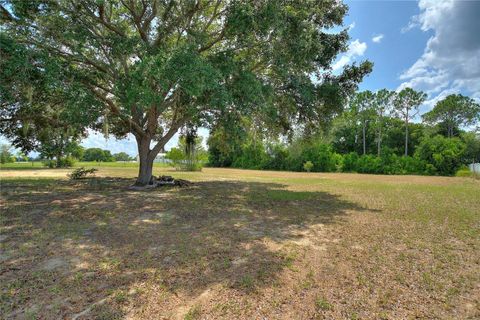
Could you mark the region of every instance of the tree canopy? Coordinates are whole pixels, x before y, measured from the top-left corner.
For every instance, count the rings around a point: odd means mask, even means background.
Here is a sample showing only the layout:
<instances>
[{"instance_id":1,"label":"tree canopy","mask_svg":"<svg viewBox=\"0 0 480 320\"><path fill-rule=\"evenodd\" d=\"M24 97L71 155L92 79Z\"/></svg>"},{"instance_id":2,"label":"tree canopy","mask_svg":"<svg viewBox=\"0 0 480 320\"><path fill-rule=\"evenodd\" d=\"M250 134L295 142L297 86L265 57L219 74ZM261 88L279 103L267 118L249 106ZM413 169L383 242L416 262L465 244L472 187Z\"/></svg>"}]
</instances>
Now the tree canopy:
<instances>
[{"instance_id":1,"label":"tree canopy","mask_svg":"<svg viewBox=\"0 0 480 320\"><path fill-rule=\"evenodd\" d=\"M473 99L459 94L452 94L443 99L438 102L433 109L422 116L425 122L441 124L445 125L447 129L447 137L453 137L455 130L460 126L466 126L473 125L480 121L480 104L476 103Z\"/></svg>"},{"instance_id":2,"label":"tree canopy","mask_svg":"<svg viewBox=\"0 0 480 320\"><path fill-rule=\"evenodd\" d=\"M109 150L104 150L100 148L89 148L84 151L84 152L82 160L85 161L107 162L111 162L115 161L115 157L113 156Z\"/></svg>"},{"instance_id":3,"label":"tree canopy","mask_svg":"<svg viewBox=\"0 0 480 320\"><path fill-rule=\"evenodd\" d=\"M124 162L128 161L132 161L134 158L130 156L130 155L125 152L121 152L113 154L115 161L124 161Z\"/></svg>"},{"instance_id":4,"label":"tree canopy","mask_svg":"<svg viewBox=\"0 0 480 320\"><path fill-rule=\"evenodd\" d=\"M421 104L425 101L427 97L426 93L420 91L416 91L411 88L406 87L397 94L393 100L394 113L404 121L405 125L405 156L409 155L408 154L408 125L411 120L419 113L419 108Z\"/></svg>"},{"instance_id":5,"label":"tree canopy","mask_svg":"<svg viewBox=\"0 0 480 320\"><path fill-rule=\"evenodd\" d=\"M374 105L375 94L368 90L366 91L360 92L354 96L354 97L351 101L351 106L350 108L356 116L357 120L361 123L362 129L363 154L366 154L366 130L367 124L370 120L375 112Z\"/></svg>"},{"instance_id":6,"label":"tree canopy","mask_svg":"<svg viewBox=\"0 0 480 320\"><path fill-rule=\"evenodd\" d=\"M29 108L33 105L55 105L52 100L57 98L65 112L77 122L119 137L132 133L137 140L140 162L138 185L147 184L150 179L154 158L175 133L185 125L207 124L232 111L256 115L263 120L285 130L306 121L320 122L340 112L345 101L372 66L369 62L348 66L339 74L334 74L330 66L338 54L347 49L348 31L332 32L332 28L341 24L348 7L336 0L298 1L240 1L202 0L192 1L157 0L147 1L121 0L81 0L75 1L5 0L1 6L2 40L10 43L10 53L4 56L6 64L12 66L17 62L37 60L43 62L44 66L22 63L14 69L26 74L21 79L30 79L33 74L39 74L40 82L20 83L29 90L19 90L20 96L6 96L10 109ZM15 88L2 73L2 87L8 87L8 92L15 92Z\"/></svg>"}]
</instances>

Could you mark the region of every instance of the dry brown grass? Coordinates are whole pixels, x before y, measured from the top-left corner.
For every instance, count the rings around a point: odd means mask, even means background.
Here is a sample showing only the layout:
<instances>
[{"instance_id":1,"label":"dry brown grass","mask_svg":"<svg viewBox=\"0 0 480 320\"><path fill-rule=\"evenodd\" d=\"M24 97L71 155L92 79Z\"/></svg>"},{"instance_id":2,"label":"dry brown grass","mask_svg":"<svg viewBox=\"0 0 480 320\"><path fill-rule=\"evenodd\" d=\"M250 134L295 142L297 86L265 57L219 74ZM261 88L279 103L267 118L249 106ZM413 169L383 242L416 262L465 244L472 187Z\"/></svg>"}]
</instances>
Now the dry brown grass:
<instances>
[{"instance_id":1,"label":"dry brown grass","mask_svg":"<svg viewBox=\"0 0 480 320\"><path fill-rule=\"evenodd\" d=\"M200 173L167 172L177 177L196 181L195 187L178 189L160 189L142 192L126 190L135 175L135 168L101 168L96 178L73 183L65 179L67 171L53 170L2 170L1 211L1 313L4 318L32 318L49 319L70 318L80 314L79 319L443 319L474 319L480 317L480 196L480 183L471 179L438 177L295 173L221 169L206 169ZM165 173L167 169L157 169L157 173Z\"/></svg>"}]
</instances>

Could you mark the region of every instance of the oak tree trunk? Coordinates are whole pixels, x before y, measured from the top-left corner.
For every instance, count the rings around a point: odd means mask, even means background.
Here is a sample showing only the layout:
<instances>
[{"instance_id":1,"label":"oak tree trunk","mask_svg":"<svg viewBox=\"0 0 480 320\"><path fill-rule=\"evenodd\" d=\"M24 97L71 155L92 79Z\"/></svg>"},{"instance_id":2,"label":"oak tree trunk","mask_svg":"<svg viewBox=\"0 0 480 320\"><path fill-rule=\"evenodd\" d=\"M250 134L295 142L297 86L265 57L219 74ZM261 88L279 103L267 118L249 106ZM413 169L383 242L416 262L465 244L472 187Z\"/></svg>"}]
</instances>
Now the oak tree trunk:
<instances>
[{"instance_id":1,"label":"oak tree trunk","mask_svg":"<svg viewBox=\"0 0 480 320\"><path fill-rule=\"evenodd\" d=\"M150 150L150 146L151 138L145 137L137 138L137 142L139 158L139 171L137 179L135 183L136 186L144 186L148 185L151 179L153 170L153 162L157 154Z\"/></svg>"},{"instance_id":2,"label":"oak tree trunk","mask_svg":"<svg viewBox=\"0 0 480 320\"><path fill-rule=\"evenodd\" d=\"M63 157L63 155L61 151L59 151L58 153L57 151L56 160L56 167L59 168L61 167L61 161Z\"/></svg>"},{"instance_id":3,"label":"oak tree trunk","mask_svg":"<svg viewBox=\"0 0 480 320\"><path fill-rule=\"evenodd\" d=\"M150 157L145 157L139 156L140 163L139 167L139 171L137 179L135 185L139 186L143 186L147 185L150 181L152 176L153 168L153 159L148 158Z\"/></svg>"}]
</instances>

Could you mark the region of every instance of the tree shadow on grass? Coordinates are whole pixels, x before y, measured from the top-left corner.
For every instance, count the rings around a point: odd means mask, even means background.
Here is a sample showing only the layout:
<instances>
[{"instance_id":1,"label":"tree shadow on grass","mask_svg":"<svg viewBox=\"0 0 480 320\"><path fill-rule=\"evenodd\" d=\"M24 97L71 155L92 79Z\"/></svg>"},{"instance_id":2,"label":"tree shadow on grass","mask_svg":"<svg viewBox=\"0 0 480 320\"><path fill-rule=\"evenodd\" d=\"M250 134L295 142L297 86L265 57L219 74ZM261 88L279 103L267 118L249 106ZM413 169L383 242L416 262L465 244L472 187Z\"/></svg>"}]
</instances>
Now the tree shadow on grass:
<instances>
[{"instance_id":1,"label":"tree shadow on grass","mask_svg":"<svg viewBox=\"0 0 480 320\"><path fill-rule=\"evenodd\" d=\"M286 185L275 183L224 181L199 182L190 188L155 189L139 192L125 189L134 180L128 179L95 178L79 182L61 181L54 184L42 185L23 181L2 189L3 249L0 278L4 292L15 292L2 297L1 313L16 316L31 312L45 318L69 317L87 309L84 318L123 318L126 309L140 310L144 313L161 314L167 318L177 317L202 300L209 288L217 287L243 294L249 294L275 285L280 272L294 263L296 253L295 244L303 241L314 226L323 226L339 222L350 211L363 211L362 207L326 192L300 192L289 190Z\"/></svg>"}]
</instances>

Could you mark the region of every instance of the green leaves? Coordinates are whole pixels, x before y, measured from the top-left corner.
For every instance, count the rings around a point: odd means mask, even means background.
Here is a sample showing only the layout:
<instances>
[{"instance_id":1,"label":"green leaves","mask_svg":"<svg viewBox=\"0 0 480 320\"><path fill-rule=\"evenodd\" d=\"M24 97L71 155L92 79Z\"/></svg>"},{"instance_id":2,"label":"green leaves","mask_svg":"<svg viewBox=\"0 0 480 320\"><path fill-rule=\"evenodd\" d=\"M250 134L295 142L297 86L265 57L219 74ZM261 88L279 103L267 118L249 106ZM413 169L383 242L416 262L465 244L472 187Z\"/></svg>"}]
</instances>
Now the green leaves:
<instances>
[{"instance_id":1,"label":"green leaves","mask_svg":"<svg viewBox=\"0 0 480 320\"><path fill-rule=\"evenodd\" d=\"M92 0L24 1L6 0L2 10L11 13L2 26L2 31L17 44L21 44L41 62L41 67L34 66L33 71L40 74L41 82L29 81L34 89L32 99L46 105L62 105L61 110L77 127L101 129L108 113L108 131L119 137L129 132L149 143L151 139L159 141L155 153L186 123L203 124L213 121L227 109L244 115L255 116L257 121L269 127L289 129L307 123L314 128L340 111L348 96L352 94L363 77L371 71L372 64L365 62L358 66L348 66L339 76L331 75L330 65L337 55L345 49L348 38L347 31L333 32L331 28L341 24L347 7L335 0L289 1L264 0L258 1L146 1ZM21 59L21 51L13 51L17 59L9 56L6 64L13 66L29 59ZM4 81L10 95L9 101L20 101L15 88Z\"/></svg>"},{"instance_id":2,"label":"green leaves","mask_svg":"<svg viewBox=\"0 0 480 320\"><path fill-rule=\"evenodd\" d=\"M174 52L166 67L165 73L167 76L170 83L178 84L180 91L190 97L198 97L207 91L215 88L217 83L220 81L220 74L209 61L192 48L187 47Z\"/></svg>"},{"instance_id":3,"label":"green leaves","mask_svg":"<svg viewBox=\"0 0 480 320\"><path fill-rule=\"evenodd\" d=\"M462 157L465 151L466 146L459 138L448 138L438 135L431 138L427 138L422 141L415 152L415 156L422 160L424 160L433 165L435 173L443 175L454 175L462 164Z\"/></svg>"},{"instance_id":4,"label":"green leaves","mask_svg":"<svg viewBox=\"0 0 480 320\"><path fill-rule=\"evenodd\" d=\"M416 91L411 88L407 87L397 93L393 101L394 108L396 113L408 121L417 115L419 110L419 106L425 101L427 97L426 93L420 91Z\"/></svg>"},{"instance_id":5,"label":"green leaves","mask_svg":"<svg viewBox=\"0 0 480 320\"><path fill-rule=\"evenodd\" d=\"M186 47L169 54L161 52L142 60L136 61L126 74L122 77L124 81L119 82L116 91L118 95L122 98L122 104L126 106L132 105L136 105L144 109L154 107L160 110L164 109L164 103L170 99L173 91L187 101L197 99L207 92L218 89L221 80L220 73L211 63L196 51L191 48Z\"/></svg>"},{"instance_id":6,"label":"green leaves","mask_svg":"<svg viewBox=\"0 0 480 320\"><path fill-rule=\"evenodd\" d=\"M452 94L437 103L431 111L423 115L422 117L426 122L433 123L437 123L444 122L448 127L448 133L450 137L453 133L453 128L461 125L466 126L473 125L480 121L480 104L477 103L472 99L459 94Z\"/></svg>"},{"instance_id":7,"label":"green leaves","mask_svg":"<svg viewBox=\"0 0 480 320\"><path fill-rule=\"evenodd\" d=\"M229 14L227 20L227 31L229 35L237 36L244 35L248 36L255 28L255 9L253 5L249 3L245 3L238 1L231 6Z\"/></svg>"}]
</instances>

